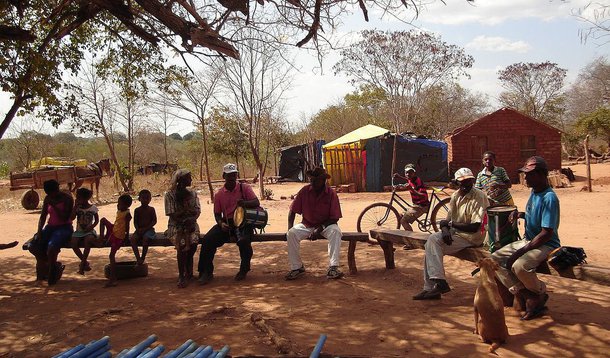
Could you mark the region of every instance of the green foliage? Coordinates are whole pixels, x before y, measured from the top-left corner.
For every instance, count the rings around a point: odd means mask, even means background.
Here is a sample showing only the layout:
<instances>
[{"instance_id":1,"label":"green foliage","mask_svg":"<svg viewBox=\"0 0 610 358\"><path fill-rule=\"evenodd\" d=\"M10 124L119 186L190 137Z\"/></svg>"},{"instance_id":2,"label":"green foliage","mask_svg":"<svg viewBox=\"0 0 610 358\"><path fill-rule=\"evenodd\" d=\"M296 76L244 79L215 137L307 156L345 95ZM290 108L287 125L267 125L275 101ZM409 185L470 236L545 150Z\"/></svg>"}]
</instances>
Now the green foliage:
<instances>
[{"instance_id":1,"label":"green foliage","mask_svg":"<svg viewBox=\"0 0 610 358\"><path fill-rule=\"evenodd\" d=\"M610 148L610 108L606 107L601 107L596 110L588 114L581 115L576 122L575 126L582 132L593 136L605 141Z\"/></svg>"},{"instance_id":2,"label":"green foliage","mask_svg":"<svg viewBox=\"0 0 610 358\"><path fill-rule=\"evenodd\" d=\"M0 164L0 178L8 178L8 177L10 173L10 169L9 164L5 161L1 161Z\"/></svg>"},{"instance_id":3,"label":"green foliage","mask_svg":"<svg viewBox=\"0 0 610 358\"><path fill-rule=\"evenodd\" d=\"M183 137L178 133L173 133L168 136L168 137L174 140L179 140L179 141L183 140ZM191 137L193 136L189 137L190 140ZM184 139L187 140L188 140L188 139Z\"/></svg>"},{"instance_id":4,"label":"green foliage","mask_svg":"<svg viewBox=\"0 0 610 358\"><path fill-rule=\"evenodd\" d=\"M266 188L264 190L264 196L263 194L264 200L272 200L273 196L274 195L273 190Z\"/></svg>"}]
</instances>

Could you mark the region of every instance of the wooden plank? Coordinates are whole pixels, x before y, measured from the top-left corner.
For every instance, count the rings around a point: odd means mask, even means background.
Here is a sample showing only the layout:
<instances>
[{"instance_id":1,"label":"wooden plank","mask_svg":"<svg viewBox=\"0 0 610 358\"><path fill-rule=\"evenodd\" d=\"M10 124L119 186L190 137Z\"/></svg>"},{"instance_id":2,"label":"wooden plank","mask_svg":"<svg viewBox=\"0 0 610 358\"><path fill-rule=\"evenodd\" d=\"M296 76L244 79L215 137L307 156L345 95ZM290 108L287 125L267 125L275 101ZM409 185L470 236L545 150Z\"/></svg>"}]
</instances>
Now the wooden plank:
<instances>
[{"instance_id":1,"label":"wooden plank","mask_svg":"<svg viewBox=\"0 0 610 358\"><path fill-rule=\"evenodd\" d=\"M386 268L391 269L395 268L393 243L410 246L413 249L424 249L426 240L429 234L393 229L375 229L370 232L371 237L378 240L384 252L384 256L386 260ZM603 267L585 264L558 271L548 265L545 260L537 269L537 272L543 274L550 274L556 276L580 280L610 286L610 268ZM450 255L458 258L472 262L477 262L480 258L490 257L490 253L481 247L465 248L457 253Z\"/></svg>"},{"instance_id":2,"label":"wooden plank","mask_svg":"<svg viewBox=\"0 0 610 358\"><path fill-rule=\"evenodd\" d=\"M348 266L351 274L357 274L357 268L355 258L355 250L357 242L368 242L369 239L368 234L356 232L342 232L342 241L349 241L348 254ZM286 241L286 233L262 233L254 235L252 242L271 242ZM154 240L149 240L149 247L168 247L175 246L165 236L163 233L157 233ZM22 249L28 251L31 239L23 244ZM123 242L123 247L131 247L131 243L127 240ZM61 247L63 248L71 248L70 243L68 242ZM203 235L200 235L199 244L203 242ZM81 241L78 246L82 248L83 246ZM109 244L103 247L108 248Z\"/></svg>"}]
</instances>

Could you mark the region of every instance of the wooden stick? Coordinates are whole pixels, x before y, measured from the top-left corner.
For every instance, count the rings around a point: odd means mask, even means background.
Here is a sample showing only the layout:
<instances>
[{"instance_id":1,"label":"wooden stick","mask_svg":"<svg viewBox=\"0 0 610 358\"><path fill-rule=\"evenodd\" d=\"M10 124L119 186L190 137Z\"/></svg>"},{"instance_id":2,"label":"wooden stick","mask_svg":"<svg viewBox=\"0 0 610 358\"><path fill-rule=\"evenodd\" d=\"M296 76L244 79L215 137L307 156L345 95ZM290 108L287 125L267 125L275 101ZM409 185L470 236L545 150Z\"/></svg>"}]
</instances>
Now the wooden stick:
<instances>
[{"instance_id":1,"label":"wooden stick","mask_svg":"<svg viewBox=\"0 0 610 358\"><path fill-rule=\"evenodd\" d=\"M587 135L584 141L585 156L586 164L587 185L587 191L592 193L592 189L591 184L592 186L591 178L590 161L589 146L588 148L589 135Z\"/></svg>"}]
</instances>

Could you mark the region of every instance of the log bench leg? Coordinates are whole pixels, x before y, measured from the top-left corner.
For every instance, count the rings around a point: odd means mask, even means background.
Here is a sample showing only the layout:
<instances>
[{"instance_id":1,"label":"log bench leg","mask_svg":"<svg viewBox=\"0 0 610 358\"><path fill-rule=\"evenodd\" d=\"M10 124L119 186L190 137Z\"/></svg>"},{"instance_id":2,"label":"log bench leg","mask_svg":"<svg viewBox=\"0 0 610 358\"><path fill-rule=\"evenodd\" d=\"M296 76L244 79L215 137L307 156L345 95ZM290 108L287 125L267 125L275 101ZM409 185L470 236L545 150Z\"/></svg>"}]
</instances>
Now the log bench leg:
<instances>
[{"instance_id":1,"label":"log bench leg","mask_svg":"<svg viewBox=\"0 0 610 358\"><path fill-rule=\"evenodd\" d=\"M384 252L385 263L386 265L386 269L393 269L395 268L393 243L388 241L382 240L378 240L379 243Z\"/></svg>"},{"instance_id":2,"label":"log bench leg","mask_svg":"<svg viewBox=\"0 0 610 358\"><path fill-rule=\"evenodd\" d=\"M357 243L358 242L354 240L350 240L352 241L349 241L348 252L348 263L350 274L356 274L357 272L356 262L355 257L355 251Z\"/></svg>"}]
</instances>

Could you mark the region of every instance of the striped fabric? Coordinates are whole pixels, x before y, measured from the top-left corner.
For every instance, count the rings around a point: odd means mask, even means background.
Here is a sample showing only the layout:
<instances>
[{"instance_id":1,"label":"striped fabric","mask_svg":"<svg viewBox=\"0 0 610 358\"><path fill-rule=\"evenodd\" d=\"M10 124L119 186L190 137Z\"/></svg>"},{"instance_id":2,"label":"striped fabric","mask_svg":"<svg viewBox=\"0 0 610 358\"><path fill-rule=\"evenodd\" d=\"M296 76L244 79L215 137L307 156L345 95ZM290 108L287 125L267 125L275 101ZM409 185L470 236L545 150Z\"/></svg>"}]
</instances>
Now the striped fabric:
<instances>
[{"instance_id":1,"label":"striped fabric","mask_svg":"<svg viewBox=\"0 0 610 358\"><path fill-rule=\"evenodd\" d=\"M490 187L493 183L502 184L510 182L510 180L504 168L495 166L491 174L487 174L485 168L480 172L479 172L475 183L475 187L484 191L494 202L491 204L498 203L503 204L509 202L512 198L512 197L508 189L499 189L491 190Z\"/></svg>"}]
</instances>

